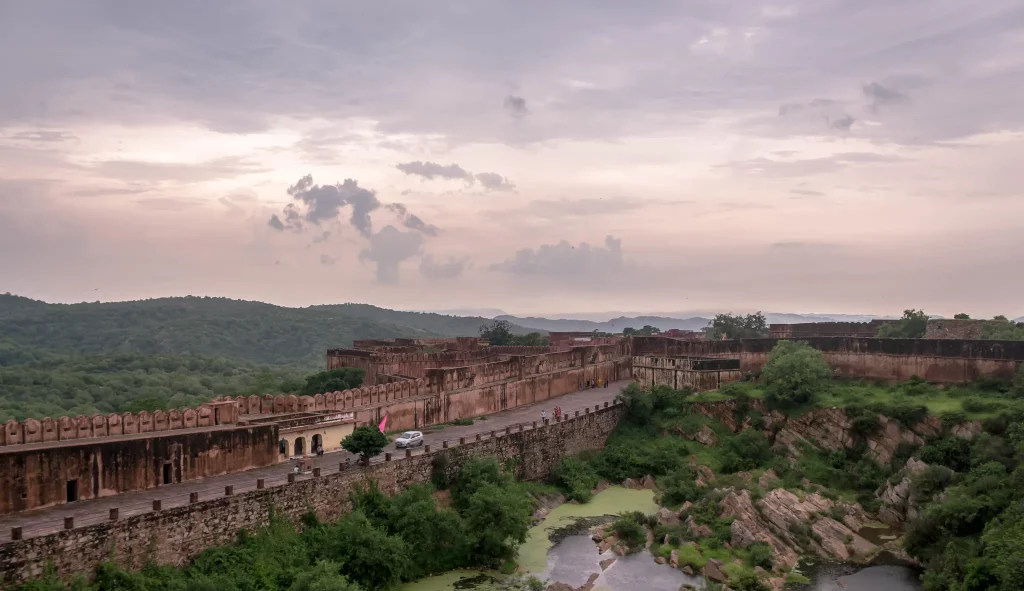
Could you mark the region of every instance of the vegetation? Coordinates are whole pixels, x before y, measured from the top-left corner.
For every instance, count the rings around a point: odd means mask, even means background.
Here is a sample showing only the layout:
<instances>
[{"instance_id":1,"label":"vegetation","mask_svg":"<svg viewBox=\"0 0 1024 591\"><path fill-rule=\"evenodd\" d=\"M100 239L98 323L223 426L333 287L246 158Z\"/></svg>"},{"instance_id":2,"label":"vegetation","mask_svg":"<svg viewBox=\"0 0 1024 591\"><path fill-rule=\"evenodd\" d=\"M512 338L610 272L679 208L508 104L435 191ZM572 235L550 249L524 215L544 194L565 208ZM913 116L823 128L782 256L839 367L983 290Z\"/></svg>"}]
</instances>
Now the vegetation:
<instances>
[{"instance_id":1,"label":"vegetation","mask_svg":"<svg viewBox=\"0 0 1024 591\"><path fill-rule=\"evenodd\" d=\"M345 437L341 443L342 448L351 453L359 454L363 463L368 464L371 458L381 453L390 442L387 436L376 427L372 426L361 426L355 428L352 433Z\"/></svg>"},{"instance_id":2,"label":"vegetation","mask_svg":"<svg viewBox=\"0 0 1024 591\"><path fill-rule=\"evenodd\" d=\"M636 329L632 327L628 327L624 328L622 334L625 336L651 336L662 332L660 329L651 325L645 325L640 329Z\"/></svg>"},{"instance_id":3,"label":"vegetation","mask_svg":"<svg viewBox=\"0 0 1024 591\"><path fill-rule=\"evenodd\" d=\"M468 463L454 478L468 495L453 508L439 508L428 485L413 485L394 497L387 497L372 483L351 495L353 511L335 523L320 523L313 515L304 516L301 534L292 524L273 516L268 526L251 535L241 532L236 543L204 550L187 568L146 566L138 573L125 572L111 563L99 565L94 582L78 578L67 586L50 573L46 578L21 586L20 591L214 591L372 591L394 589L399 583L462 567L495 567L512 557L523 540L530 523L532 499L521 484L499 470L495 460L475 460ZM536 579L522 581L518 589L537 589ZM472 478L472 486L462 480Z\"/></svg>"},{"instance_id":4,"label":"vegetation","mask_svg":"<svg viewBox=\"0 0 1024 591\"><path fill-rule=\"evenodd\" d=\"M323 369L326 349L351 345L354 338L435 337L471 334L484 319L395 311L359 304L287 308L262 303L218 298L183 297L112 303L52 304L3 293L0 297L0 420L162 409L193 406L217 396L328 391L328 384L303 383L310 373ZM514 324L508 329L517 334L527 332ZM352 375L337 384L355 384Z\"/></svg>"},{"instance_id":5,"label":"vegetation","mask_svg":"<svg viewBox=\"0 0 1024 591\"><path fill-rule=\"evenodd\" d=\"M357 368L349 368L343 367L317 373L307 377L298 393L310 396L321 393L341 391L360 387L365 377L365 370Z\"/></svg>"},{"instance_id":6,"label":"vegetation","mask_svg":"<svg viewBox=\"0 0 1024 591\"><path fill-rule=\"evenodd\" d=\"M813 403L831 373L830 367L820 352L803 343L788 341L780 341L773 349L761 375L765 385L769 404L779 408L789 408Z\"/></svg>"},{"instance_id":7,"label":"vegetation","mask_svg":"<svg viewBox=\"0 0 1024 591\"><path fill-rule=\"evenodd\" d=\"M982 339L1005 340L1024 340L1024 322L1011 322L1004 317L1000 317L982 325Z\"/></svg>"},{"instance_id":8,"label":"vegetation","mask_svg":"<svg viewBox=\"0 0 1024 591\"><path fill-rule=\"evenodd\" d=\"M970 320L970 318L969 314L965 313L958 313L954 315L954 319L963 320Z\"/></svg>"},{"instance_id":9,"label":"vegetation","mask_svg":"<svg viewBox=\"0 0 1024 591\"><path fill-rule=\"evenodd\" d=\"M534 332L518 335L514 333L514 326L508 320L495 320L489 323L479 326L480 337L486 339L491 346L545 346L549 344L549 339L538 332Z\"/></svg>"},{"instance_id":10,"label":"vegetation","mask_svg":"<svg viewBox=\"0 0 1024 591\"><path fill-rule=\"evenodd\" d=\"M904 313L899 322L895 324L883 324L878 331L878 337L885 338L923 338L927 330L929 316L925 314L923 310L907 309Z\"/></svg>"},{"instance_id":11,"label":"vegetation","mask_svg":"<svg viewBox=\"0 0 1024 591\"><path fill-rule=\"evenodd\" d=\"M728 314L717 314L705 329L709 340L732 339L759 338L768 336L768 327L764 314L760 311L754 314L749 314L745 316Z\"/></svg>"}]
</instances>

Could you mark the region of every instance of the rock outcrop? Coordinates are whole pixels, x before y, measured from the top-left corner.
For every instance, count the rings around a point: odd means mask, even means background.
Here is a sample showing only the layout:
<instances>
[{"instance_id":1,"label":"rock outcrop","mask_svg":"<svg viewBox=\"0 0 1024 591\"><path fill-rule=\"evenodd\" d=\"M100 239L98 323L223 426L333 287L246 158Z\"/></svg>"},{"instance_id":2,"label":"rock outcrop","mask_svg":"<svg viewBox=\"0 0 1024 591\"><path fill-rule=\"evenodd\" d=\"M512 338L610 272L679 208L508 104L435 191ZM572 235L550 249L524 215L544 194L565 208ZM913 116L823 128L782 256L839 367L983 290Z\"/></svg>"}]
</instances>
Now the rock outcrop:
<instances>
[{"instance_id":1,"label":"rock outcrop","mask_svg":"<svg viewBox=\"0 0 1024 591\"><path fill-rule=\"evenodd\" d=\"M881 522L894 526L904 523L917 517L918 511L917 503L911 498L911 476L927 468L927 464L911 457L901 472L904 476L897 483L885 482L876 492L876 496L881 501L882 505L877 516Z\"/></svg>"}]
</instances>

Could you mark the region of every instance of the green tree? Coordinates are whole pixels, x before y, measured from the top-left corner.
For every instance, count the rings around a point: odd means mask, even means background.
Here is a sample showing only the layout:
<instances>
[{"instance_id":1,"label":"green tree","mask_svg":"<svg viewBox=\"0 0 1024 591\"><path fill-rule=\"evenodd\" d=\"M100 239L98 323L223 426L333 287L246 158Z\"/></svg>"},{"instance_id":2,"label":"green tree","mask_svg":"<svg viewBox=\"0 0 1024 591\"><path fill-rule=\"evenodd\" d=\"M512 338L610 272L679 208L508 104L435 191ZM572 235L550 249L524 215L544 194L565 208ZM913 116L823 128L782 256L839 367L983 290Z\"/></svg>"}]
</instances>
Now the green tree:
<instances>
[{"instance_id":1,"label":"green tree","mask_svg":"<svg viewBox=\"0 0 1024 591\"><path fill-rule=\"evenodd\" d=\"M768 329L766 319L761 311L754 314L743 315L733 315L729 313L717 314L704 329L709 340L761 338L768 336Z\"/></svg>"},{"instance_id":2,"label":"green tree","mask_svg":"<svg viewBox=\"0 0 1024 591\"><path fill-rule=\"evenodd\" d=\"M510 343L519 346L545 346L549 345L550 341L548 337L542 335L538 332L532 332L524 335L512 336Z\"/></svg>"},{"instance_id":3,"label":"green tree","mask_svg":"<svg viewBox=\"0 0 1024 591\"><path fill-rule=\"evenodd\" d=\"M341 444L344 449L350 453L359 454L363 463L368 465L371 458L379 454L390 442L387 436L380 432L379 428L372 426L362 426L354 428L354 431L343 439Z\"/></svg>"},{"instance_id":4,"label":"green tree","mask_svg":"<svg viewBox=\"0 0 1024 591\"><path fill-rule=\"evenodd\" d=\"M454 483L451 488L453 501L459 509L465 509L468 505L473 494L488 484L505 485L510 484L511 478L507 475L502 474L500 465L494 457L485 457L471 460L463 464Z\"/></svg>"},{"instance_id":5,"label":"green tree","mask_svg":"<svg viewBox=\"0 0 1024 591\"><path fill-rule=\"evenodd\" d=\"M288 590L289 591L362 591L359 586L349 581L347 577L341 575L342 565L331 561L320 561L312 568L303 570L298 573Z\"/></svg>"},{"instance_id":6,"label":"green tree","mask_svg":"<svg viewBox=\"0 0 1024 591\"><path fill-rule=\"evenodd\" d=\"M970 318L969 314L965 313L958 313L954 315L954 319L969 320Z\"/></svg>"},{"instance_id":7,"label":"green tree","mask_svg":"<svg viewBox=\"0 0 1024 591\"><path fill-rule=\"evenodd\" d=\"M511 328L511 323L505 320L495 320L490 323L480 326L479 331L481 338L486 339L491 346L503 346L512 344L514 339Z\"/></svg>"},{"instance_id":8,"label":"green tree","mask_svg":"<svg viewBox=\"0 0 1024 591\"><path fill-rule=\"evenodd\" d=\"M365 370L358 368L342 367L331 370L316 373L306 377L305 382L301 389L301 394L312 396L317 394L354 389L360 387L365 377Z\"/></svg>"},{"instance_id":9,"label":"green tree","mask_svg":"<svg viewBox=\"0 0 1024 591\"><path fill-rule=\"evenodd\" d=\"M475 535L471 556L474 562L482 565L495 564L513 557L517 547L525 541L529 526L532 507L531 501L520 491L518 486L500 486L496 484L486 483L472 494L464 512L467 530Z\"/></svg>"},{"instance_id":10,"label":"green tree","mask_svg":"<svg viewBox=\"0 0 1024 591\"><path fill-rule=\"evenodd\" d=\"M412 562L410 578L419 578L428 574L447 571L468 564L469 538L462 519L455 511L438 509L429 486L413 484L393 499L390 521L390 532L409 542Z\"/></svg>"},{"instance_id":11,"label":"green tree","mask_svg":"<svg viewBox=\"0 0 1024 591\"><path fill-rule=\"evenodd\" d=\"M584 504L591 499L591 491L598 485L598 475L592 466L587 462L575 457L567 457L562 460L553 473L554 480L566 493L567 498Z\"/></svg>"},{"instance_id":12,"label":"green tree","mask_svg":"<svg viewBox=\"0 0 1024 591\"><path fill-rule=\"evenodd\" d=\"M340 563L347 576L369 590L381 590L394 588L410 570L409 548L402 538L388 535L384 530L374 527L359 510L347 515L336 524L330 527L325 538L326 546L322 551L328 559Z\"/></svg>"},{"instance_id":13,"label":"green tree","mask_svg":"<svg viewBox=\"0 0 1024 591\"><path fill-rule=\"evenodd\" d=\"M784 408L813 403L820 389L825 388L826 380L831 376L831 370L821 353L806 344L792 341L780 341L772 350L761 376L766 386L766 400L773 406Z\"/></svg>"},{"instance_id":14,"label":"green tree","mask_svg":"<svg viewBox=\"0 0 1024 591\"><path fill-rule=\"evenodd\" d=\"M925 337L929 316L925 314L923 310L907 309L897 324L883 324L878 331L878 336L882 338L912 338L916 339Z\"/></svg>"}]
</instances>

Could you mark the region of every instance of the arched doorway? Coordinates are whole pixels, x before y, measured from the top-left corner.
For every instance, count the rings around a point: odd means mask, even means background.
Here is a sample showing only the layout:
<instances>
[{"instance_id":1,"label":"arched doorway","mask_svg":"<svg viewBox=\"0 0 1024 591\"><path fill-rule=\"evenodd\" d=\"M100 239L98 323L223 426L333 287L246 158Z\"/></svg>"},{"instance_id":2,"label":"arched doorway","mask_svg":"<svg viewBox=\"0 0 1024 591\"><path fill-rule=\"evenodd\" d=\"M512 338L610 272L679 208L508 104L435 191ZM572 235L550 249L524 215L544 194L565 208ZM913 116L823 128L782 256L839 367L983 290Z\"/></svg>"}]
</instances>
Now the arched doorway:
<instances>
[{"instance_id":1,"label":"arched doorway","mask_svg":"<svg viewBox=\"0 0 1024 591\"><path fill-rule=\"evenodd\" d=\"M319 434L315 434L312 438L311 448L311 452L316 453L322 446L322 436Z\"/></svg>"},{"instance_id":2,"label":"arched doorway","mask_svg":"<svg viewBox=\"0 0 1024 591\"><path fill-rule=\"evenodd\" d=\"M303 437L299 437L295 439L294 448L294 456L301 456L305 455L305 442Z\"/></svg>"},{"instance_id":3,"label":"arched doorway","mask_svg":"<svg viewBox=\"0 0 1024 591\"><path fill-rule=\"evenodd\" d=\"M289 457L289 442L285 439L281 439L279 443L279 453L285 457Z\"/></svg>"}]
</instances>

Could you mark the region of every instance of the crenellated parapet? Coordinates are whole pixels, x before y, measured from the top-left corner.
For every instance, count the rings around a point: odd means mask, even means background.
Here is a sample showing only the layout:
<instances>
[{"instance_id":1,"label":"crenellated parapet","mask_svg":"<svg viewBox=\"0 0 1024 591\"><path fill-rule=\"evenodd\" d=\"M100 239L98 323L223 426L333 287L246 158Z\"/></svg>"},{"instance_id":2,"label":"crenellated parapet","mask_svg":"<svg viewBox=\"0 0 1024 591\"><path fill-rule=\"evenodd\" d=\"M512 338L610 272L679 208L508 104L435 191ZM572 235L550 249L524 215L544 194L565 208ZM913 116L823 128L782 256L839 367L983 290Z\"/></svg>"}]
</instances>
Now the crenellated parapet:
<instances>
[{"instance_id":1,"label":"crenellated parapet","mask_svg":"<svg viewBox=\"0 0 1024 591\"><path fill-rule=\"evenodd\" d=\"M28 418L23 421L7 420L0 431L0 446L31 444L115 436L235 424L238 417L238 407L233 400L218 400L195 408L164 410L101 414L73 417L65 416L55 419L48 416L42 419Z\"/></svg>"}]
</instances>

